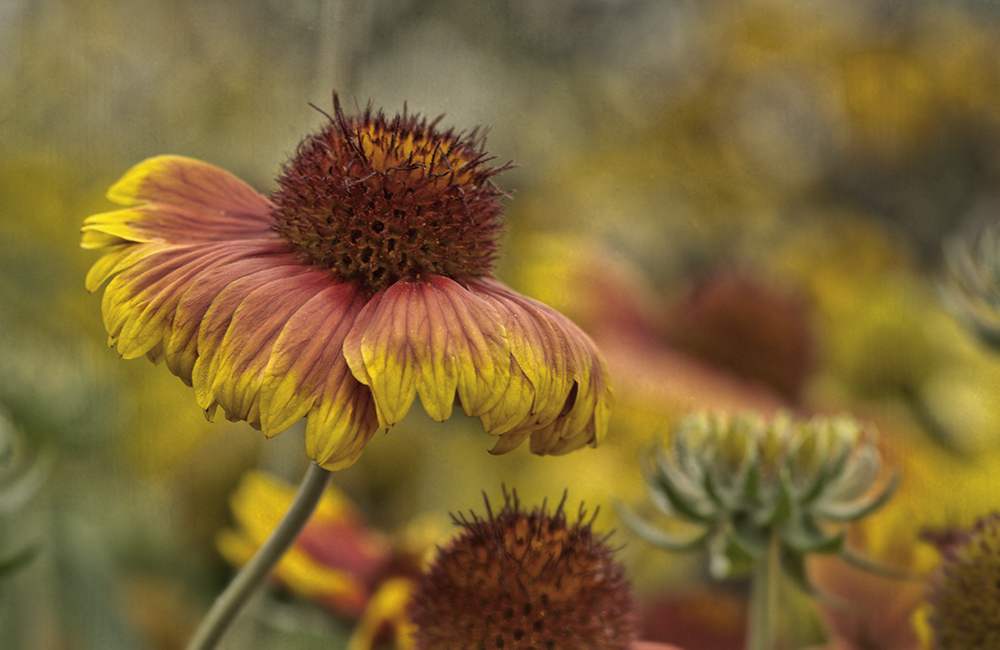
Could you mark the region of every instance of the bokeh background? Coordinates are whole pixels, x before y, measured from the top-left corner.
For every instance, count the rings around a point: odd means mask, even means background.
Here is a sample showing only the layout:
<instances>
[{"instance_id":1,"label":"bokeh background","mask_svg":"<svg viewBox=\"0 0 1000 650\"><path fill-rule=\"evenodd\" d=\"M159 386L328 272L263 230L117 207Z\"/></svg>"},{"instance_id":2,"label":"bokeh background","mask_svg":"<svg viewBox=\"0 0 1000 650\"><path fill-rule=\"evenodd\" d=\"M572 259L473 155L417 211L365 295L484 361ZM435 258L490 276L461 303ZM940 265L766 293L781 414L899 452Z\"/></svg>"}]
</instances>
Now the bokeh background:
<instances>
[{"instance_id":1,"label":"bokeh background","mask_svg":"<svg viewBox=\"0 0 1000 650\"><path fill-rule=\"evenodd\" d=\"M265 193L302 136L322 125L336 89L346 104L419 112L461 129L488 126L488 150L519 165L499 178L510 198L500 278L571 316L598 341L607 355L618 400L607 445L557 458L535 458L523 448L498 459L477 421L430 422L418 409L386 435L377 435L359 463L334 478L372 526L391 536L442 541L452 532L448 512L482 510L482 493L500 500L501 485L517 489L524 504L585 501L603 531L621 527L612 509L615 499L646 507L635 453L674 418L695 408L850 412L877 423L904 484L894 517L936 525L963 523L995 506L992 461L1000 445L1000 363L941 307L941 242L1000 214L1000 2L979 1L728 0L253 0L3 0L0 4L0 531L0 647L30 650L179 649L230 573L214 540L233 521L228 500L243 473L254 467L295 483L307 464L298 427L268 441L244 424L205 421L189 390L163 368L119 358L106 344L98 295L87 295L82 280L98 254L79 249L79 227L87 215L113 208L103 193L127 168L151 155L174 153L197 157L232 171ZM707 595L702 558L665 555L619 529L613 538L645 609L644 636L699 647L739 647L742 584ZM353 624L294 594L270 590L256 599L229 648L343 648ZM826 633L817 614L790 634L803 643L823 643ZM879 548L892 559L915 544L912 526ZM707 629L732 634L707 642Z\"/></svg>"}]
</instances>

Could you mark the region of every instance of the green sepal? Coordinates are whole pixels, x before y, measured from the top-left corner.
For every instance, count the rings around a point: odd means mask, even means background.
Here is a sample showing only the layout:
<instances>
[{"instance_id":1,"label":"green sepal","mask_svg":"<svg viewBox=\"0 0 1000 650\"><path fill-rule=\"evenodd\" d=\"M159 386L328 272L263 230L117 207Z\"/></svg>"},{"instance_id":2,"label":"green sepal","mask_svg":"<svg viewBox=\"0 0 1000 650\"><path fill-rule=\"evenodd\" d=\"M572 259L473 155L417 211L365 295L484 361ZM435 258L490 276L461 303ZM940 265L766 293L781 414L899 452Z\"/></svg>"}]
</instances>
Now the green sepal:
<instances>
[{"instance_id":1,"label":"green sepal","mask_svg":"<svg viewBox=\"0 0 1000 650\"><path fill-rule=\"evenodd\" d=\"M798 503L804 506L809 506L820 496L828 485L830 478L839 475L847 461L852 448L846 445L841 445L842 449L832 464L828 463L824 463L818 472L814 481L797 499Z\"/></svg>"},{"instance_id":2,"label":"green sepal","mask_svg":"<svg viewBox=\"0 0 1000 650\"><path fill-rule=\"evenodd\" d=\"M851 502L865 494L875 481L879 474L882 464L878 453L874 447L864 447L858 454L850 465L835 479L829 489L828 494L841 502Z\"/></svg>"},{"instance_id":3,"label":"green sepal","mask_svg":"<svg viewBox=\"0 0 1000 650\"><path fill-rule=\"evenodd\" d=\"M756 511L754 519L760 526L774 527L778 527L791 516L793 504L790 492L790 487L783 471L779 481L777 499L771 507L767 509L760 508Z\"/></svg>"},{"instance_id":4,"label":"green sepal","mask_svg":"<svg viewBox=\"0 0 1000 650\"><path fill-rule=\"evenodd\" d=\"M729 510L732 506L730 500L725 498L720 491L720 487L716 482L714 473L707 467L703 467L703 475L702 482L705 492L713 503L721 510Z\"/></svg>"},{"instance_id":5,"label":"green sepal","mask_svg":"<svg viewBox=\"0 0 1000 650\"><path fill-rule=\"evenodd\" d=\"M647 491L656 507L665 514L669 516L677 515L671 506L669 500L661 491L657 490L655 486L658 481L658 475L652 467L653 462L645 462L652 459L646 456L653 456L651 447L646 454L640 454L639 463L640 470L646 483Z\"/></svg>"},{"instance_id":6,"label":"green sepal","mask_svg":"<svg viewBox=\"0 0 1000 650\"><path fill-rule=\"evenodd\" d=\"M622 503L615 501L614 507L620 519L629 529L648 543L662 549L674 552L684 552L693 550L703 545L705 541L711 533L711 529L707 529L703 532L689 539L683 539L672 535L650 524L633 512Z\"/></svg>"},{"instance_id":7,"label":"green sepal","mask_svg":"<svg viewBox=\"0 0 1000 650\"><path fill-rule=\"evenodd\" d=\"M792 581L799 588L811 596L815 596L819 595L819 591L810 581L808 577L805 565L805 554L796 551L788 547L783 544L781 548L780 557L781 566L785 573Z\"/></svg>"},{"instance_id":8,"label":"green sepal","mask_svg":"<svg viewBox=\"0 0 1000 650\"><path fill-rule=\"evenodd\" d=\"M830 533L825 532L809 515L793 518L781 531L783 542L792 549L803 554L815 553L830 554L838 553L843 547L846 540L846 531L842 528Z\"/></svg>"},{"instance_id":9,"label":"green sepal","mask_svg":"<svg viewBox=\"0 0 1000 650\"><path fill-rule=\"evenodd\" d=\"M805 564L805 555L798 553L782 545L780 556L780 561L784 574L789 577L795 586L820 603L844 612L857 612L856 608L853 603L833 594L819 589L809 580Z\"/></svg>"},{"instance_id":10,"label":"green sepal","mask_svg":"<svg viewBox=\"0 0 1000 650\"><path fill-rule=\"evenodd\" d=\"M712 576L717 579L731 578L744 575L750 571L755 563L755 558L749 554L745 548L735 540L731 530L723 533L718 533L710 541L708 545L709 553L709 570Z\"/></svg>"},{"instance_id":11,"label":"green sepal","mask_svg":"<svg viewBox=\"0 0 1000 650\"><path fill-rule=\"evenodd\" d=\"M729 535L731 542L747 555L752 558L762 558L767 552L770 532L770 528L761 526L754 521L751 516L734 516Z\"/></svg>"},{"instance_id":12,"label":"green sepal","mask_svg":"<svg viewBox=\"0 0 1000 650\"><path fill-rule=\"evenodd\" d=\"M762 504L761 489L761 478L759 468L757 462L751 462L744 477L742 492L743 502L745 506L751 509L755 509Z\"/></svg>"},{"instance_id":13,"label":"green sepal","mask_svg":"<svg viewBox=\"0 0 1000 650\"><path fill-rule=\"evenodd\" d=\"M0 515L10 514L22 508L44 485L47 481L54 463L51 455L43 455L36 460L22 475L8 485L4 486L0 492Z\"/></svg>"},{"instance_id":14,"label":"green sepal","mask_svg":"<svg viewBox=\"0 0 1000 650\"><path fill-rule=\"evenodd\" d=\"M711 513L703 513L698 511L693 504L688 503L663 466L658 463L660 471L653 478L653 487L658 488L667 499L671 507L676 515L691 522L706 524L712 521Z\"/></svg>"},{"instance_id":15,"label":"green sepal","mask_svg":"<svg viewBox=\"0 0 1000 650\"><path fill-rule=\"evenodd\" d=\"M866 516L883 506L893 495L898 486L898 476L894 475L888 479L882 490L871 498L858 500L848 504L830 504L816 507L816 514L825 518L845 522L853 521Z\"/></svg>"}]
</instances>

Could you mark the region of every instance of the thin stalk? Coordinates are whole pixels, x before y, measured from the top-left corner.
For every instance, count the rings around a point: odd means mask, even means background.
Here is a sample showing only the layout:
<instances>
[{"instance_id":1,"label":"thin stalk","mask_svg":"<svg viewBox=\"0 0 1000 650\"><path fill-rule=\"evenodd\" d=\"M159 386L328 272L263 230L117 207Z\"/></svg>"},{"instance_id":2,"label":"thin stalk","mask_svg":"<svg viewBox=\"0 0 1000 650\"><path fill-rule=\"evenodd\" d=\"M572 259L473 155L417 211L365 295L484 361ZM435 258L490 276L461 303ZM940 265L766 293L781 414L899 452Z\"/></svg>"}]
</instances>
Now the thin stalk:
<instances>
[{"instance_id":1,"label":"thin stalk","mask_svg":"<svg viewBox=\"0 0 1000 650\"><path fill-rule=\"evenodd\" d=\"M238 573L229 585L216 599L211 609L201 623L187 650L210 650L216 647L230 624L256 589L263 583L279 560L295 541L313 513L325 490L332 474L314 463L308 469L290 506L279 523L256 553Z\"/></svg>"},{"instance_id":2,"label":"thin stalk","mask_svg":"<svg viewBox=\"0 0 1000 650\"><path fill-rule=\"evenodd\" d=\"M754 567L751 580L750 616L746 650L774 650L778 607L778 591L781 568L780 563L780 539L778 535L772 534L766 555L759 560Z\"/></svg>"}]
</instances>

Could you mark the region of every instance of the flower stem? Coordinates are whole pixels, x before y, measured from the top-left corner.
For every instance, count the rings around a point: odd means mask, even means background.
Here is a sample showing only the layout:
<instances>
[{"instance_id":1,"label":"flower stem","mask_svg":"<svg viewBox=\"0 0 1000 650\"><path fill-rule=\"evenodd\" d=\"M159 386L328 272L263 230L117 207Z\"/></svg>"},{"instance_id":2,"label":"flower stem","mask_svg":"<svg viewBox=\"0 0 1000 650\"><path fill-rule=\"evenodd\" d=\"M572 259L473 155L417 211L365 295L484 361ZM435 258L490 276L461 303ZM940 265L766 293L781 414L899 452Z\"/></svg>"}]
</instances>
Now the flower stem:
<instances>
[{"instance_id":1,"label":"flower stem","mask_svg":"<svg viewBox=\"0 0 1000 650\"><path fill-rule=\"evenodd\" d=\"M313 513L325 490L332 474L314 463L308 469L290 506L279 523L256 553L239 572L228 586L216 599L211 609L201 623L187 650L210 650L216 647L230 624L256 589L263 583L279 560L295 541Z\"/></svg>"},{"instance_id":2,"label":"flower stem","mask_svg":"<svg viewBox=\"0 0 1000 650\"><path fill-rule=\"evenodd\" d=\"M750 617L746 650L773 650L775 638L777 608L778 583L780 575L780 537L772 533L767 553L755 564L751 580Z\"/></svg>"}]
</instances>

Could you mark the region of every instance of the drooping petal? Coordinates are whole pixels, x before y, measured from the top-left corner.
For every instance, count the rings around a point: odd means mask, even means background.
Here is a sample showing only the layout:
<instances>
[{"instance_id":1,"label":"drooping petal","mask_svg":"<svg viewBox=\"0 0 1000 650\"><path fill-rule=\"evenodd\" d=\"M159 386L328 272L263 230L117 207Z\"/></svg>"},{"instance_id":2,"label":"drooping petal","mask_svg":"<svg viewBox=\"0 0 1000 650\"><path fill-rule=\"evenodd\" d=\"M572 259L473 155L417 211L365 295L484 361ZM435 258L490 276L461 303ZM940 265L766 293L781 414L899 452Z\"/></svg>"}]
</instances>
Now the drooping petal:
<instances>
[{"instance_id":1,"label":"drooping petal","mask_svg":"<svg viewBox=\"0 0 1000 650\"><path fill-rule=\"evenodd\" d=\"M165 358L168 368L190 386L193 382L193 368L199 356L199 331L207 312L225 288L238 280L277 267L289 267L295 264L293 256L277 242L264 242L259 246L254 246L252 242L232 242L233 255L218 256L218 264L209 267L191 281L179 299L175 310L169 339L165 339Z\"/></svg>"},{"instance_id":2,"label":"drooping petal","mask_svg":"<svg viewBox=\"0 0 1000 650\"><path fill-rule=\"evenodd\" d=\"M522 378L520 393L512 389L482 420L490 433L504 434L531 431L531 452L539 454L562 454L582 446L599 444L606 433L612 398L606 365L592 340L569 320L551 308L514 292L498 281L486 277L468 282L470 290L494 302L507 331L513 361L520 372L511 375ZM520 411L528 393L533 401L529 410ZM506 451L510 443L498 444L498 453Z\"/></svg>"},{"instance_id":3,"label":"drooping petal","mask_svg":"<svg viewBox=\"0 0 1000 650\"><path fill-rule=\"evenodd\" d=\"M262 429L268 436L278 432L307 415L306 438L307 455L326 469L336 470L353 464L378 427L374 404L369 388L359 383L351 373L342 351L344 340L368 297L352 283L341 283L328 286L314 295L293 314L275 343L262 381L260 408Z\"/></svg>"},{"instance_id":4,"label":"drooping petal","mask_svg":"<svg viewBox=\"0 0 1000 650\"><path fill-rule=\"evenodd\" d=\"M130 244L120 244L110 248L94 264L88 272L85 283L86 289L90 292L97 291L103 283L119 272L130 267L145 257L170 246L166 244L151 244L147 246L138 246Z\"/></svg>"},{"instance_id":5,"label":"drooping petal","mask_svg":"<svg viewBox=\"0 0 1000 650\"><path fill-rule=\"evenodd\" d=\"M398 281L375 296L361 312L344 345L344 355L355 377L370 388L376 405L380 426L388 428L403 418L418 393L427 413L438 421L449 418L456 396L468 414L478 416L492 408L501 400L510 382L510 356L505 328L494 306L456 282L442 276L428 276L422 280Z\"/></svg>"},{"instance_id":6,"label":"drooping petal","mask_svg":"<svg viewBox=\"0 0 1000 650\"><path fill-rule=\"evenodd\" d=\"M106 194L111 201L131 207L89 217L84 221L82 247L99 248L130 242L140 243L159 242L178 244L269 238L276 238L269 215L273 207L271 202L230 173L202 161L179 156L160 156L148 159L132 168Z\"/></svg>"},{"instance_id":7,"label":"drooping petal","mask_svg":"<svg viewBox=\"0 0 1000 650\"><path fill-rule=\"evenodd\" d=\"M261 427L260 404L261 390L266 371L271 362L273 348L279 337L290 328L289 323L301 306L329 285L330 275L322 269L305 274L299 274L270 281L251 292L240 305L234 315L217 354L212 357L209 373L214 399L233 416L246 420L255 426ZM280 428L270 428L264 433L274 436L292 423Z\"/></svg>"},{"instance_id":8,"label":"drooping petal","mask_svg":"<svg viewBox=\"0 0 1000 650\"><path fill-rule=\"evenodd\" d=\"M231 420L245 420L259 429L259 389L274 341L294 311L318 289L313 277L323 273L293 262L276 266L273 262L257 272L239 277L222 288L200 320L197 341L198 355L192 371L192 379L197 401L202 408L210 410L216 405L221 405Z\"/></svg>"},{"instance_id":9,"label":"drooping petal","mask_svg":"<svg viewBox=\"0 0 1000 650\"><path fill-rule=\"evenodd\" d=\"M257 242L222 243L179 246L164 244L143 244L130 247L141 251L139 255L121 257L116 265L117 274L108 284L102 304L110 345L116 345L119 352L124 358L135 358L149 352L170 337L175 311L182 296L197 278L217 273L219 268L237 259L277 252L274 243L265 239Z\"/></svg>"}]
</instances>

